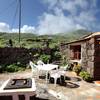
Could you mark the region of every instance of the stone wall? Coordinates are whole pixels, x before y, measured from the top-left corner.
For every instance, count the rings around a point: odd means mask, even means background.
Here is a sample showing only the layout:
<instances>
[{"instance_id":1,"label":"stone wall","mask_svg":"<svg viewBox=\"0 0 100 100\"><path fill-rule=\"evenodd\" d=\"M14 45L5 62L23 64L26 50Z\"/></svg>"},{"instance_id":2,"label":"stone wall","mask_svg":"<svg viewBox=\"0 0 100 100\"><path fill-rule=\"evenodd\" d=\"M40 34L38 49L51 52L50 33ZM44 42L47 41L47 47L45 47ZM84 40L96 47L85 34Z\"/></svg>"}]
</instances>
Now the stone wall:
<instances>
[{"instance_id":1,"label":"stone wall","mask_svg":"<svg viewBox=\"0 0 100 100\"><path fill-rule=\"evenodd\" d=\"M9 65L11 64L20 62L22 65L26 66L26 64L28 64L30 60L35 61L37 61L39 59L40 55L44 54L51 55L52 55L51 58L52 61L50 62L54 61L54 58L57 57L53 54L58 50L55 48L50 49L52 48L31 48L29 49L25 48L11 47L3 47L5 48L0 48L0 65L4 66Z\"/></svg>"},{"instance_id":2,"label":"stone wall","mask_svg":"<svg viewBox=\"0 0 100 100\"><path fill-rule=\"evenodd\" d=\"M70 57L70 46L66 44L61 44L60 49L60 50L62 57L63 62L67 62L66 63L69 61Z\"/></svg>"},{"instance_id":3,"label":"stone wall","mask_svg":"<svg viewBox=\"0 0 100 100\"><path fill-rule=\"evenodd\" d=\"M90 76L94 76L92 77L96 80L100 79L100 36L96 36L96 37L91 38L88 40L83 42L82 45L82 49L81 47L82 51L81 49L82 57L82 67L86 70L92 75Z\"/></svg>"},{"instance_id":4,"label":"stone wall","mask_svg":"<svg viewBox=\"0 0 100 100\"><path fill-rule=\"evenodd\" d=\"M16 48L8 47L3 47L5 48L0 48L0 65L6 66L7 65L19 62L21 62L19 63L25 66L28 62L29 63L30 58L31 60L30 51L28 49L24 48L18 48L14 47Z\"/></svg>"},{"instance_id":5,"label":"stone wall","mask_svg":"<svg viewBox=\"0 0 100 100\"><path fill-rule=\"evenodd\" d=\"M81 55L82 59L82 67L90 73L92 77L93 76L94 78L94 61L95 47L95 38L91 38L88 40L84 41L81 45L81 51L82 57Z\"/></svg>"},{"instance_id":6,"label":"stone wall","mask_svg":"<svg viewBox=\"0 0 100 100\"><path fill-rule=\"evenodd\" d=\"M96 80L100 79L100 36L97 36L93 37L89 39L85 40L81 42L81 61L83 69L89 72L94 79ZM70 60L70 51L71 53L70 48L70 44L66 45L62 45L60 50L65 57L69 60Z\"/></svg>"}]
</instances>

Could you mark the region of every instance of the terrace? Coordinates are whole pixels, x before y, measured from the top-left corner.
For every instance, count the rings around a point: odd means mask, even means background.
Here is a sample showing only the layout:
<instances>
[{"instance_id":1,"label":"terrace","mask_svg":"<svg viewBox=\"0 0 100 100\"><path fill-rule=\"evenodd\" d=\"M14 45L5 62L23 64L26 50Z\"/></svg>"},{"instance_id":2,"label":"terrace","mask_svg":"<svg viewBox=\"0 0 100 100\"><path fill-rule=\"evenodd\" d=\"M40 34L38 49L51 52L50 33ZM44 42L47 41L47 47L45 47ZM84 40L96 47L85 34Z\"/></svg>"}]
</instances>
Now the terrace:
<instances>
[{"instance_id":1,"label":"terrace","mask_svg":"<svg viewBox=\"0 0 100 100\"><path fill-rule=\"evenodd\" d=\"M35 100L59 100L57 99L64 100L81 100L79 99L84 100L90 99L93 100L91 99L99 100L100 98L100 86L97 86L93 81L93 83L89 83L83 80L72 71L66 71L66 79L64 84L57 84L56 86L52 83L45 84L45 80L46 79L42 78L37 79L34 74L34 77L37 89L36 88L37 99ZM0 74L0 86L9 78L31 78L31 70L29 69L27 70L26 70L22 72L10 73Z\"/></svg>"},{"instance_id":2,"label":"terrace","mask_svg":"<svg viewBox=\"0 0 100 100\"><path fill-rule=\"evenodd\" d=\"M20 90L23 91L22 87L25 85L21 85L24 82L28 84L27 79L31 80L32 79L36 80L35 81L36 87L36 91L34 88L35 94L33 91L31 87L33 86L31 85L30 84L28 91L30 91L35 95L36 92L36 98L32 100L38 99L36 100L59 100L57 99L64 100L79 100L94 99L99 100L100 98L100 86L94 83L97 83L94 81L90 82L86 82L88 77L88 81L93 75L96 77L92 77L96 79L97 78L99 79L100 74L98 69L96 68L99 68L99 59L97 59L100 55L98 55L100 49L99 46L99 37L93 37L88 39L87 38L82 40L69 43L66 44L64 50L69 52L64 52L65 54L62 55L58 48L41 48L37 49L31 48L33 49L19 48L15 48L10 47L8 48L0 48L1 53L0 57L1 65L4 65L5 63L5 67L1 66L0 67L3 70L0 70L0 80L0 86L4 84L3 83L10 78L11 79L13 79L17 80L17 83L16 82L14 86L13 84L14 91L19 92ZM48 73L44 74L46 75L46 77L42 76L43 77L36 77L40 74L38 73L33 73L31 72L35 72L30 69L23 71L21 71L23 69L21 68L27 69L28 64L31 59L32 62L33 60L35 64L39 59L42 59L46 66L42 66L42 70L44 70L48 72L53 68L56 66L51 67L51 65L55 64L57 65L56 67L66 66L66 67L67 69L64 75L65 77L64 82L62 76L59 77L59 74L56 74L55 77L60 78L61 78L61 82L60 83L57 79L57 84L54 84L54 78L52 81L52 77L47 83ZM70 63L69 61L68 63L66 59L63 59L67 63L63 64L65 63L62 61L63 56L63 55L69 57L70 59ZM20 95L19 97L19 100L23 100L21 98L26 98L22 96L24 95ZM15 73L1 73L5 71L8 71L13 72ZM84 68L81 70L82 72L80 76L79 72L81 67ZM16 85L19 85L18 89L19 88L21 89L18 90L15 89ZM97 51L94 56L94 49L97 50ZM94 48L94 44L95 42L95 46L97 46L97 49ZM10 81L12 82L7 84L9 85L10 83L11 87L12 87L11 83L14 81ZM31 81L29 83L31 84L35 82ZM80 66L81 60L82 62L82 66ZM20 70L21 72L14 72L16 71ZM41 67L38 67L39 70L41 70ZM47 65L50 68L46 68ZM16 79L22 79L19 81ZM76 63L77 61L79 64L79 65ZM66 65L70 65L70 67L69 67ZM72 62L75 62L73 65ZM98 40L96 41L94 42L94 40ZM86 71L87 69L87 72L83 72ZM28 89L26 89L24 90L25 91ZM85 76L82 75L85 74ZM92 52L91 50L92 47ZM95 56L97 55L98 57ZM95 63L95 68L94 66ZM93 70L94 67L94 72ZM71 65L72 63L72 67Z\"/></svg>"}]
</instances>

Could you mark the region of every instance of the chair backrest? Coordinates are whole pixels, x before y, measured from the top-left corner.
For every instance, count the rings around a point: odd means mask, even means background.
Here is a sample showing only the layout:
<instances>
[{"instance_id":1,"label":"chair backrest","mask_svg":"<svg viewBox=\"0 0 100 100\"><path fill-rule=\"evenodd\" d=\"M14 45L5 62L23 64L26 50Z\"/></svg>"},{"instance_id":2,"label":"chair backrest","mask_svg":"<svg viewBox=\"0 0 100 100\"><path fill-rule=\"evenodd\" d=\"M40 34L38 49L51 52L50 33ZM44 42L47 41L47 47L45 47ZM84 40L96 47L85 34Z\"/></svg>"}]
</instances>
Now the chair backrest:
<instances>
[{"instance_id":1,"label":"chair backrest","mask_svg":"<svg viewBox=\"0 0 100 100\"><path fill-rule=\"evenodd\" d=\"M35 70L37 66L31 61L29 63L30 67L31 66L33 72Z\"/></svg>"},{"instance_id":2,"label":"chair backrest","mask_svg":"<svg viewBox=\"0 0 100 100\"><path fill-rule=\"evenodd\" d=\"M48 73L53 74L59 73L58 72L58 70L52 70Z\"/></svg>"},{"instance_id":3,"label":"chair backrest","mask_svg":"<svg viewBox=\"0 0 100 100\"><path fill-rule=\"evenodd\" d=\"M41 60L40 59L37 63L37 65L44 65L44 62Z\"/></svg>"}]
</instances>

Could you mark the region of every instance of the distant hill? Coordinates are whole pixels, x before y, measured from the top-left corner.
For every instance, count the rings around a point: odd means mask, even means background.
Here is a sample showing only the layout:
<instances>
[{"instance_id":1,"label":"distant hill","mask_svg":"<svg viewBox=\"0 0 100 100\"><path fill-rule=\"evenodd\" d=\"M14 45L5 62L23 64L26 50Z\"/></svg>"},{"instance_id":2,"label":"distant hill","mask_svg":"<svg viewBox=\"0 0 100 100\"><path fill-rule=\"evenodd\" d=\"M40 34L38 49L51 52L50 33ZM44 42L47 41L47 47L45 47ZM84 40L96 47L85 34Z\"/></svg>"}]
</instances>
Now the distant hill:
<instances>
[{"instance_id":1,"label":"distant hill","mask_svg":"<svg viewBox=\"0 0 100 100\"><path fill-rule=\"evenodd\" d=\"M60 36L69 37L74 37L76 39L82 36L87 35L91 32L86 30L81 29L80 30L72 31L65 33L59 33Z\"/></svg>"},{"instance_id":2,"label":"distant hill","mask_svg":"<svg viewBox=\"0 0 100 100\"><path fill-rule=\"evenodd\" d=\"M34 47L41 47L43 44L43 40L42 42L41 40L46 39L49 40L50 38L51 42L50 40L50 45L51 47L57 45L62 42L67 42L78 39L83 36L86 35L87 35L91 32L84 30L76 30L76 31L64 33L60 33L55 35L41 35L39 36L35 34L29 33L22 33L21 36L21 45L24 47L29 47L27 48ZM18 42L19 36L19 34L17 33L0 33L0 47L3 47L8 46L10 38L13 42L13 45L16 46L20 45L19 44ZM36 40L40 40L41 41L38 41ZM26 41L29 40L31 41Z\"/></svg>"}]
</instances>

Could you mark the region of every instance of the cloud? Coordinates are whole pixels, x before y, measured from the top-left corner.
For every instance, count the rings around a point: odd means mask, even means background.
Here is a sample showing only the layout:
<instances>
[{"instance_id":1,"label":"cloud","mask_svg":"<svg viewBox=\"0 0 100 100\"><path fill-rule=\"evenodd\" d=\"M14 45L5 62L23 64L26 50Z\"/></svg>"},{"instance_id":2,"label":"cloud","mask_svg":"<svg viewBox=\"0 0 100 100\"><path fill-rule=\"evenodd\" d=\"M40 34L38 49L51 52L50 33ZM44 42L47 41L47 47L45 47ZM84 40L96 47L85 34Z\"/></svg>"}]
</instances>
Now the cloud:
<instances>
[{"instance_id":1,"label":"cloud","mask_svg":"<svg viewBox=\"0 0 100 100\"><path fill-rule=\"evenodd\" d=\"M99 20L96 15L100 12L97 7L97 0L42 0L43 4L47 7L47 11L46 11L40 16L38 16L38 24L35 28L35 26L23 25L21 29L22 34L23 33L27 33L50 34L54 34L66 32L73 31L79 29L83 29L90 30L94 31L99 30L99 25L100 27ZM3 32L18 32L18 29L16 28L11 29L9 25L6 23L1 22L0 25L0 31Z\"/></svg>"},{"instance_id":2,"label":"cloud","mask_svg":"<svg viewBox=\"0 0 100 100\"><path fill-rule=\"evenodd\" d=\"M24 25L21 29L21 32L24 33L35 33L35 27L33 26ZM19 30L15 28L16 29L12 29L11 32L18 32Z\"/></svg>"},{"instance_id":3,"label":"cloud","mask_svg":"<svg viewBox=\"0 0 100 100\"><path fill-rule=\"evenodd\" d=\"M9 24L8 24L4 22L0 22L0 32L9 32L7 33L11 32L11 33L15 32L15 33L19 31L17 28L11 29ZM35 33L35 27L33 26L23 25L22 29L21 27L21 32L24 33Z\"/></svg>"},{"instance_id":4,"label":"cloud","mask_svg":"<svg viewBox=\"0 0 100 100\"><path fill-rule=\"evenodd\" d=\"M25 33L34 33L35 31L35 27L33 26L24 25L21 29L22 32Z\"/></svg>"},{"instance_id":5,"label":"cloud","mask_svg":"<svg viewBox=\"0 0 100 100\"><path fill-rule=\"evenodd\" d=\"M43 0L43 3L48 6L48 12L44 12L39 18L38 26L36 30L37 30L37 33L42 34L50 34L66 32L79 29L85 29L89 30L96 29L98 28L92 24L90 23L92 23L96 24L97 20L95 14L96 16L97 11L96 2L98 0Z\"/></svg>"},{"instance_id":6,"label":"cloud","mask_svg":"<svg viewBox=\"0 0 100 100\"><path fill-rule=\"evenodd\" d=\"M45 13L40 20L39 25L37 29L38 30L37 33L42 34L50 34L63 33L71 30L85 28L79 24L75 24L74 20L71 18L69 17L71 16L67 17L60 13L59 15L56 15Z\"/></svg>"},{"instance_id":7,"label":"cloud","mask_svg":"<svg viewBox=\"0 0 100 100\"><path fill-rule=\"evenodd\" d=\"M88 1L90 0L86 1L88 0L43 0L45 4L48 4L48 8L49 10L53 10L57 7L63 10L66 10L70 12L71 14L76 13L77 13L78 9L82 9L85 10L86 8L86 11L89 6L89 2ZM96 0L91 0L94 1L95 1ZM94 3L96 2L92 2Z\"/></svg>"},{"instance_id":8,"label":"cloud","mask_svg":"<svg viewBox=\"0 0 100 100\"><path fill-rule=\"evenodd\" d=\"M10 29L8 24L3 22L0 22L0 32L9 32L10 30Z\"/></svg>"}]
</instances>

